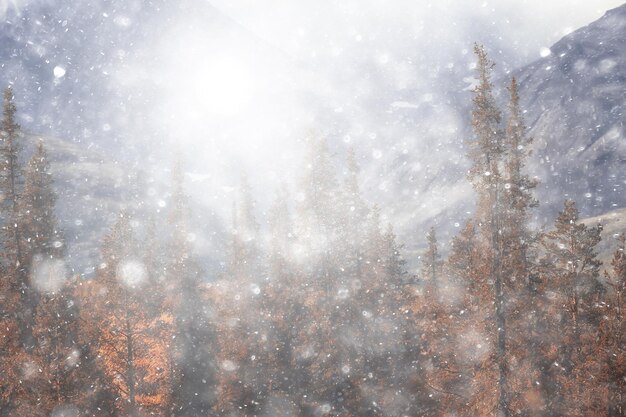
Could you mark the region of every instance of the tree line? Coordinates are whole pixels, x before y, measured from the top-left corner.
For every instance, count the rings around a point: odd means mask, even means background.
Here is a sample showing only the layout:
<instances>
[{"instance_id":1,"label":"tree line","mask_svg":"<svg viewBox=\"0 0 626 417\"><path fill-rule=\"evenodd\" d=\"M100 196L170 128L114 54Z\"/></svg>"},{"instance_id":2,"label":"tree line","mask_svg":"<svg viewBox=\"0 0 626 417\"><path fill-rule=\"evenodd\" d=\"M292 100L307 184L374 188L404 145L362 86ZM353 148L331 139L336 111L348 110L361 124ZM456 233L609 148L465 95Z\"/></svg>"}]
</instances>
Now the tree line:
<instances>
[{"instance_id":1,"label":"tree line","mask_svg":"<svg viewBox=\"0 0 626 417\"><path fill-rule=\"evenodd\" d=\"M603 227L581 223L574 201L567 200L550 230L539 231L529 225L538 202L532 195L537 183L525 170L532 143L525 126L515 78L508 87L509 104L505 111L498 107L491 78L493 64L481 46L476 46L478 84L474 90L472 115L473 137L466 143L471 167L468 176L476 194L477 208L453 239L447 257L442 256L434 227L425 234L427 249L421 256L420 273L409 275L401 246L391 226L384 221L379 207L366 203L360 186L358 157L350 150L341 171L324 140L311 138L295 196L281 187L270 210L259 220L249 184L242 176L221 271L208 281L193 248L194 238L181 163L173 167L167 216L150 217L130 208L119 213L101 246L101 261L92 280L68 276L63 261L66 243L54 211L56 199L45 144L39 141L30 160L24 164L12 89L5 89L0 138L1 241L0 304L0 416L453 416L626 416L623 393L626 389L626 325L622 316L626 281L625 235L619 235L612 262L603 269L596 250Z\"/></svg>"}]
</instances>

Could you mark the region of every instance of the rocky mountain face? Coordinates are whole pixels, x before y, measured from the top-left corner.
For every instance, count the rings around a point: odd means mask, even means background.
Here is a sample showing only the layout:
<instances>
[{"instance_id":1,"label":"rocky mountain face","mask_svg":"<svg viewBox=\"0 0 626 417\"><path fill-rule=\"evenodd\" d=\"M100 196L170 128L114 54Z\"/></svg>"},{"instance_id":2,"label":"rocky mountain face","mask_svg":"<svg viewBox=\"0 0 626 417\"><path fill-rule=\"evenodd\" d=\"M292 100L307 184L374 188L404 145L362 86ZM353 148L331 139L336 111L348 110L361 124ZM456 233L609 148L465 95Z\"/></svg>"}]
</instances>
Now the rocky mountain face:
<instances>
[{"instance_id":1,"label":"rocky mountain face","mask_svg":"<svg viewBox=\"0 0 626 417\"><path fill-rule=\"evenodd\" d=\"M588 215L597 215L616 208L626 206L626 140L625 136L626 68L626 4L618 8L608 11L602 18L566 36L550 48L550 54L514 72L520 84L522 104L527 111L525 117L531 136L535 138L535 152L530 169L536 171L542 182L539 192L540 200L552 208L565 198L573 198L579 205L582 212Z\"/></svg>"}]
</instances>

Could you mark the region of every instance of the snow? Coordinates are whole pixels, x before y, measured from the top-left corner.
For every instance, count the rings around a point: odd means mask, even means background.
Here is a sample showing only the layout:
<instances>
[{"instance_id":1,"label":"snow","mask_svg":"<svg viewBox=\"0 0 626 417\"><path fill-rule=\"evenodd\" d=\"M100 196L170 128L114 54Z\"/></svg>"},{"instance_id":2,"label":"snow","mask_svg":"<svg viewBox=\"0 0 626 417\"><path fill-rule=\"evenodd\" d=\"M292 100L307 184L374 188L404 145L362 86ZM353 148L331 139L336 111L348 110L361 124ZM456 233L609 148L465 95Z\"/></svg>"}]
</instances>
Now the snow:
<instances>
[{"instance_id":1,"label":"snow","mask_svg":"<svg viewBox=\"0 0 626 417\"><path fill-rule=\"evenodd\" d=\"M65 68L62 66L55 66L53 70L54 77L58 78L57 79L61 78L65 76L66 72Z\"/></svg>"},{"instance_id":2,"label":"snow","mask_svg":"<svg viewBox=\"0 0 626 417\"><path fill-rule=\"evenodd\" d=\"M118 265L116 271L116 277L121 283L128 287L133 288L139 287L147 281L147 271L143 263L137 260L130 260L125 260Z\"/></svg>"},{"instance_id":3,"label":"snow","mask_svg":"<svg viewBox=\"0 0 626 417\"><path fill-rule=\"evenodd\" d=\"M33 262L33 266L30 281L34 288L41 293L54 293L59 291L65 284L67 277L67 269L64 261L60 259L50 259L38 257Z\"/></svg>"}]
</instances>

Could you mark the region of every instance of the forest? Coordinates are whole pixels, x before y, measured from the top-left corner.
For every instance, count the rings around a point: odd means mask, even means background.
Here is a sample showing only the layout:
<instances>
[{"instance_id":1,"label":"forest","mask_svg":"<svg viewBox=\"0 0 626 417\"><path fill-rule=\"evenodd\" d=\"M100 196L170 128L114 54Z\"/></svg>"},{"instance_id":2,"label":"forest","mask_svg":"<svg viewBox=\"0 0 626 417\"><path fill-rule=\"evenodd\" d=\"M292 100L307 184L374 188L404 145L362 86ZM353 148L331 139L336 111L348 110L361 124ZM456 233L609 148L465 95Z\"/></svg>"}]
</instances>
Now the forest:
<instances>
[{"instance_id":1,"label":"forest","mask_svg":"<svg viewBox=\"0 0 626 417\"><path fill-rule=\"evenodd\" d=\"M403 247L379 206L364 200L356 152L339 162L327 144L336 138L310 136L297 192L279 188L272 209L259 214L248 181L242 176L220 273L208 277L193 249L196 231L189 226L190 204L185 190L184 159L171 160L170 199L166 217L147 216L139 201L129 201L101 243L100 262L93 278L70 275L63 259L68 238L59 227L55 190L45 140L40 141L31 155L24 155L12 88L5 89L0 136L1 245L0 296L0 417L282 416L626 416L626 322L623 317L626 285L625 233L616 236L611 261L602 264L597 250L603 225L583 223L573 200L566 200L552 224L537 226L531 220L539 204L533 193L540 179L526 169L532 141L527 132L515 77L505 86L493 85L493 64L482 46L475 45L476 77L471 114L473 135L463 143L472 166L466 177L474 189L475 209L443 252L435 226L422 232L428 249L419 256L420 273L409 273ZM494 95L496 88L507 92L508 106L501 108ZM259 238L261 226L269 229L269 241Z\"/></svg>"}]
</instances>

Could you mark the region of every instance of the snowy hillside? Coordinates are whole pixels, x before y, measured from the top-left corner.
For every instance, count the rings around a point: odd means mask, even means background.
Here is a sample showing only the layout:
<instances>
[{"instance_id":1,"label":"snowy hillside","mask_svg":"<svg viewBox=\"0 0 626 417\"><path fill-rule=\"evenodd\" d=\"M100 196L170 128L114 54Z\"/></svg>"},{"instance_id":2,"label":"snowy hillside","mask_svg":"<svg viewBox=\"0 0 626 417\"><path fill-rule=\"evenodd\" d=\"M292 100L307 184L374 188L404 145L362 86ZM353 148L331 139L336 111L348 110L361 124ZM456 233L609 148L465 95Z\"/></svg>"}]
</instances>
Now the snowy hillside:
<instances>
[{"instance_id":1,"label":"snowy hillside","mask_svg":"<svg viewBox=\"0 0 626 417\"><path fill-rule=\"evenodd\" d=\"M523 106L527 109L526 119L532 136L536 138L534 163L530 168L538 170L537 174L543 183L540 192L541 201L552 202L555 191L577 201L584 212L596 215L615 208L626 206L626 139L625 135L626 71L626 4L606 13L601 19L568 35L544 52L545 57L513 73L519 78Z\"/></svg>"}]
</instances>

